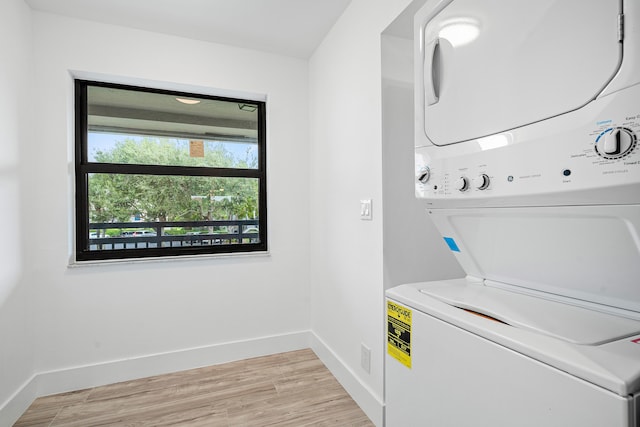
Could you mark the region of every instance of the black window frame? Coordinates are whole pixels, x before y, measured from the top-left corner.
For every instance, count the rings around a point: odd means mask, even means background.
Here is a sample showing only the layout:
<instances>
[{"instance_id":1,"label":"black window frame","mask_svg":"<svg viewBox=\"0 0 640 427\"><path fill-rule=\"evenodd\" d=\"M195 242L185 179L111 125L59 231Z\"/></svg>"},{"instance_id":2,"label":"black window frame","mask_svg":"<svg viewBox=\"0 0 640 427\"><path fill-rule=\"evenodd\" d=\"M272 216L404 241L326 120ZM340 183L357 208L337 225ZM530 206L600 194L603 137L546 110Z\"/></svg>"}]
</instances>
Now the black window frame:
<instances>
[{"instance_id":1,"label":"black window frame","mask_svg":"<svg viewBox=\"0 0 640 427\"><path fill-rule=\"evenodd\" d=\"M266 102L253 99L245 99L136 86L80 79L74 79L75 131L75 261L92 261L119 260L205 255L263 252L268 251L267 232L267 168L266 141ZM234 178L258 178L258 242L179 247L165 247L126 249L90 250L89 188L88 182L90 173L102 173L148 175L195 176ZM187 98L192 97L245 104L257 105L258 131L258 165L257 169L210 167L176 166L104 163L88 162L88 103L87 90L89 86L104 87L162 94Z\"/></svg>"}]
</instances>

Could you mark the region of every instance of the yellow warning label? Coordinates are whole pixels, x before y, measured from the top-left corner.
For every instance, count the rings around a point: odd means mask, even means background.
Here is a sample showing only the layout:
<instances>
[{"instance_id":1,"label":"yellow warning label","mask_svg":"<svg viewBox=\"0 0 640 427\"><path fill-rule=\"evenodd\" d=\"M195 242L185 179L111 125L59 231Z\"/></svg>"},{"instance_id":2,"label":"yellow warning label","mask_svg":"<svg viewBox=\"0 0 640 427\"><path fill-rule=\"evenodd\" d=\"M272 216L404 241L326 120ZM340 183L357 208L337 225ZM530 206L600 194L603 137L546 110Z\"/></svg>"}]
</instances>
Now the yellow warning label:
<instances>
[{"instance_id":1,"label":"yellow warning label","mask_svg":"<svg viewBox=\"0 0 640 427\"><path fill-rule=\"evenodd\" d=\"M409 368L411 368L411 324L412 310L390 301L387 301L387 322L388 326L387 333L387 351L389 355L396 359Z\"/></svg>"}]
</instances>

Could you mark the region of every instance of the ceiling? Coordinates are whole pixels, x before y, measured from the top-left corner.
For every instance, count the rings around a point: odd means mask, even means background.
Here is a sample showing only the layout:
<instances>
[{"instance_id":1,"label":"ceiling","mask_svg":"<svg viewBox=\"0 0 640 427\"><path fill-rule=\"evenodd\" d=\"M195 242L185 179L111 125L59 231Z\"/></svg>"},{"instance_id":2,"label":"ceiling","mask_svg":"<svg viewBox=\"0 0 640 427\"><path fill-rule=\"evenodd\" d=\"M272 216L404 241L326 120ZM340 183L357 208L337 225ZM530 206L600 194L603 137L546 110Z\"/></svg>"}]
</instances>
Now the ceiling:
<instances>
[{"instance_id":1,"label":"ceiling","mask_svg":"<svg viewBox=\"0 0 640 427\"><path fill-rule=\"evenodd\" d=\"M24 0L32 9L104 23L129 27L206 41L253 49L300 58L308 58L352 0Z\"/></svg>"}]
</instances>

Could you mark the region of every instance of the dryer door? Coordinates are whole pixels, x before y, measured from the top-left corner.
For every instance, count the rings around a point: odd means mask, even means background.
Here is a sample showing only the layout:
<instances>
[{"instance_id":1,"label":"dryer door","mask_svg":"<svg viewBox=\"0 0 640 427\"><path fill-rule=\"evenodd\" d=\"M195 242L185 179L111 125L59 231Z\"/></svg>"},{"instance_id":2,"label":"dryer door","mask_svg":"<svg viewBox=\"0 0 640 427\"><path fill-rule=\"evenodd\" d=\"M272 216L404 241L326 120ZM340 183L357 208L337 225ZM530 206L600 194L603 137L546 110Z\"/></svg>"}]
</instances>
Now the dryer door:
<instances>
[{"instance_id":1,"label":"dryer door","mask_svg":"<svg viewBox=\"0 0 640 427\"><path fill-rule=\"evenodd\" d=\"M620 0L600 0L596 1L572 0L503 1L499 0L442 0L428 3L416 14L416 98L420 136L437 145L445 145L498 133L578 109L598 96L619 69L622 57L622 45L620 31Z\"/></svg>"}]
</instances>

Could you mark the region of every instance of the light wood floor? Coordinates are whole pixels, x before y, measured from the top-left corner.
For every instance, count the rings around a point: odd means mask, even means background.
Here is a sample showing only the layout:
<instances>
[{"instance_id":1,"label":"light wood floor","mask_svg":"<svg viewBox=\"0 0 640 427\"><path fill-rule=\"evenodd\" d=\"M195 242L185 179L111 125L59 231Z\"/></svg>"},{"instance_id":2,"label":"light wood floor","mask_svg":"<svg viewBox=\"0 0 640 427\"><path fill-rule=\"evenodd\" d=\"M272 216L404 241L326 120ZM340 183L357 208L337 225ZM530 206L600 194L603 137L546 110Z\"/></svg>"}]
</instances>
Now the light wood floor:
<instances>
[{"instance_id":1,"label":"light wood floor","mask_svg":"<svg viewBox=\"0 0 640 427\"><path fill-rule=\"evenodd\" d=\"M152 426L204 426L208 427L281 426L374 426L311 350L301 350L120 383L73 392L43 397L36 400L13 427L64 427L123 426L131 427Z\"/></svg>"}]
</instances>

